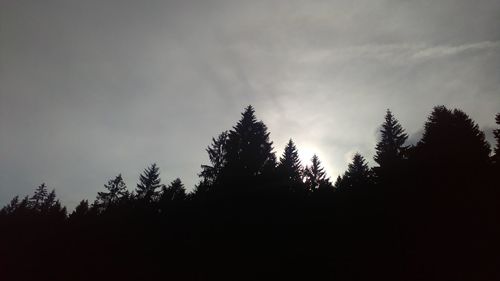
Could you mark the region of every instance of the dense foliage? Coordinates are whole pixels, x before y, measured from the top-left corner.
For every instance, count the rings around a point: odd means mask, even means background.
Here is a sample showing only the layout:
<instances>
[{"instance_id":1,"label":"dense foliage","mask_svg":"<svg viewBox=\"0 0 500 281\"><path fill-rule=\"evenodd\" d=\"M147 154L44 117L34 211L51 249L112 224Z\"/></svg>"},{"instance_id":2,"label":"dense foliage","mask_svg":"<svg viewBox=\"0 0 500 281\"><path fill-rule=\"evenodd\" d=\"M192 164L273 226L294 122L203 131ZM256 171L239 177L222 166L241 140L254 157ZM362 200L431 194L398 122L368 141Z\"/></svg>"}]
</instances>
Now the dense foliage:
<instances>
[{"instance_id":1,"label":"dense foliage","mask_svg":"<svg viewBox=\"0 0 500 281\"><path fill-rule=\"evenodd\" d=\"M291 139L278 161L266 125L256 118L254 109L249 105L233 128L220 134L207 149L210 163L201 166L200 181L189 194L179 178L166 185L162 183L159 166L152 164L143 171L135 190L129 191L120 174L108 181L93 203L83 199L70 215L57 199L54 189L49 192L45 183L39 186L31 197L15 198L0 211L0 280L217 280L223 278L238 280L284 279L383 280L500 280L500 154L500 128L495 130L496 146L492 152L483 132L463 111L442 106L435 107L425 125L422 139L413 147L406 143L408 136L389 109L381 128L374 159L377 165L370 168L363 156L356 153L344 174L332 184L316 154L306 166L301 163L296 145ZM500 127L500 113L495 120Z\"/></svg>"}]
</instances>

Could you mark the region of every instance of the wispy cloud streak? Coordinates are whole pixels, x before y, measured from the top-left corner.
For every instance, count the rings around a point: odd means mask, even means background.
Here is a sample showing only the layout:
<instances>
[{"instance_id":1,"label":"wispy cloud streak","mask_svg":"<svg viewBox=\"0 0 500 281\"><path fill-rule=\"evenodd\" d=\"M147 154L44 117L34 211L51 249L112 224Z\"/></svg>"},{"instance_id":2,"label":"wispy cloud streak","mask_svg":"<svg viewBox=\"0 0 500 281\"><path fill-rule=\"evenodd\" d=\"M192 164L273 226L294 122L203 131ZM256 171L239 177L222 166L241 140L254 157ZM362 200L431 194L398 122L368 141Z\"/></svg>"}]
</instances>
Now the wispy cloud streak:
<instances>
[{"instance_id":1,"label":"wispy cloud streak","mask_svg":"<svg viewBox=\"0 0 500 281\"><path fill-rule=\"evenodd\" d=\"M386 62L397 63L406 63L419 62L427 60L460 55L467 52L475 52L500 51L500 41L484 41L459 45L442 45L432 46L425 44L382 44L354 46L338 48L313 50L299 58L299 62L306 63L315 63L336 62L349 61L355 59L367 59L382 60Z\"/></svg>"}]
</instances>

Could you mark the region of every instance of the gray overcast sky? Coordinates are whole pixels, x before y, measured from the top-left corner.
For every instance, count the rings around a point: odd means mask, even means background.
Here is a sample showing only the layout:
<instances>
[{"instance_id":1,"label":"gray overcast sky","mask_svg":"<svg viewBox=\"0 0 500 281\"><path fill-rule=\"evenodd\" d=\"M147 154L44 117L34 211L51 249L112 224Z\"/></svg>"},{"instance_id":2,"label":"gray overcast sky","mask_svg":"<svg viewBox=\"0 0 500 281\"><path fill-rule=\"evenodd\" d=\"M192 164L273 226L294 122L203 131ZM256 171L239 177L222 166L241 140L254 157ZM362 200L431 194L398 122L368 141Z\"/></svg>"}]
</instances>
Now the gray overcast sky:
<instances>
[{"instance_id":1,"label":"gray overcast sky","mask_svg":"<svg viewBox=\"0 0 500 281\"><path fill-rule=\"evenodd\" d=\"M190 189L196 183L201 164L207 162L205 148L213 136L235 125L245 105L254 104L258 117L268 125L277 153L281 154L288 137L294 138L305 161L316 151L332 178L344 171L353 152L358 151L371 160L377 135L386 108L391 108L410 135L417 136L433 106L439 104L462 108L487 131L494 127L494 114L500 110L500 0L441 0L401 1L392 0L338 1L282 1L238 0L226 1L74 0L46 1L0 0L0 204L4 206L15 194L26 195L43 181L54 188L63 202L71 208L81 199L93 200L108 179L122 172L130 189L134 188L140 172L153 161L159 163L164 183L180 177Z\"/></svg>"}]
</instances>

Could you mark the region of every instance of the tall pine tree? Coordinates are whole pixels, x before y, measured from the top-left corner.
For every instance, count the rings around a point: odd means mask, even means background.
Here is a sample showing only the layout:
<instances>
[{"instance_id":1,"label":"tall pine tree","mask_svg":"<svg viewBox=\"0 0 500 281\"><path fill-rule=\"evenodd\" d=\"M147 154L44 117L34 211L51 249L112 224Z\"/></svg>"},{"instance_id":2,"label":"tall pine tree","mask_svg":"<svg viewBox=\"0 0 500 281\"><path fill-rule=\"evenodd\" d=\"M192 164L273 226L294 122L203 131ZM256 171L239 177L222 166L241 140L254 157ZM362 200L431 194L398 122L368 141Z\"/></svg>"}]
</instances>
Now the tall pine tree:
<instances>
[{"instance_id":1,"label":"tall pine tree","mask_svg":"<svg viewBox=\"0 0 500 281\"><path fill-rule=\"evenodd\" d=\"M257 121L253 106L248 106L242 114L242 118L230 132L228 136L226 156L226 167L223 172L225 179L234 184L236 180L243 185L250 183L260 177L268 175L272 173L276 165L276 157L273 151L272 143L269 138L269 134L267 131L267 126L261 121Z\"/></svg>"},{"instance_id":2,"label":"tall pine tree","mask_svg":"<svg viewBox=\"0 0 500 281\"><path fill-rule=\"evenodd\" d=\"M324 169L321 165L321 160L320 162L318 155L314 154L311 160L311 165L306 167L304 172L305 176L305 186L308 191L314 191L320 189L327 189L332 187L330 180L326 176Z\"/></svg>"},{"instance_id":3,"label":"tall pine tree","mask_svg":"<svg viewBox=\"0 0 500 281\"><path fill-rule=\"evenodd\" d=\"M454 178L459 181L462 176L470 177L474 174L481 173L487 168L490 162L490 145L486 142L484 133L480 130L478 125L466 114L462 111L457 109L450 110L443 106L438 106L434 108L425 125L423 137L416 146L416 154L420 162L420 166L426 168L426 170L437 177L443 177Z\"/></svg>"},{"instance_id":4,"label":"tall pine tree","mask_svg":"<svg viewBox=\"0 0 500 281\"><path fill-rule=\"evenodd\" d=\"M351 163L347 166L349 167L342 177L337 179L335 187L340 190L350 190L362 188L370 186L373 182L373 176L371 171L363 156L358 153L356 153L353 158Z\"/></svg>"},{"instance_id":5,"label":"tall pine tree","mask_svg":"<svg viewBox=\"0 0 500 281\"><path fill-rule=\"evenodd\" d=\"M140 181L137 185L136 192L138 198L147 201L147 202L156 200L158 196L158 189L162 186L159 172L159 168L154 162L152 165L145 169L143 173L140 176Z\"/></svg>"},{"instance_id":6,"label":"tall pine tree","mask_svg":"<svg viewBox=\"0 0 500 281\"><path fill-rule=\"evenodd\" d=\"M399 164L405 158L405 154L408 147L404 145L408 137L404 130L397 120L394 117L391 111L388 109L385 116L385 120L380 131L381 135L380 141L376 144L376 153L374 160L378 163L380 167L392 167Z\"/></svg>"},{"instance_id":7,"label":"tall pine tree","mask_svg":"<svg viewBox=\"0 0 500 281\"><path fill-rule=\"evenodd\" d=\"M292 139L290 139L279 162L277 167L278 173L283 184L287 187L295 191L300 188L303 184L302 177L303 179L303 169L299 158L298 151Z\"/></svg>"},{"instance_id":8,"label":"tall pine tree","mask_svg":"<svg viewBox=\"0 0 500 281\"><path fill-rule=\"evenodd\" d=\"M215 185L219 182L219 178L223 169L225 168L226 162L226 155L228 136L228 132L224 131L216 138L212 138L212 143L206 150L208 154L210 162L210 165L202 165L202 172L198 175L202 178L202 182L200 184L207 188Z\"/></svg>"},{"instance_id":9,"label":"tall pine tree","mask_svg":"<svg viewBox=\"0 0 500 281\"><path fill-rule=\"evenodd\" d=\"M168 186L163 186L162 188L161 201L177 201L184 200L186 197L186 190L184 185L180 179L181 178L176 178L175 180L171 182Z\"/></svg>"},{"instance_id":10,"label":"tall pine tree","mask_svg":"<svg viewBox=\"0 0 500 281\"><path fill-rule=\"evenodd\" d=\"M30 199L30 204L32 208L36 210L40 210L42 205L47 199L49 194L45 183L42 183L41 185L36 188L34 194Z\"/></svg>"}]
</instances>

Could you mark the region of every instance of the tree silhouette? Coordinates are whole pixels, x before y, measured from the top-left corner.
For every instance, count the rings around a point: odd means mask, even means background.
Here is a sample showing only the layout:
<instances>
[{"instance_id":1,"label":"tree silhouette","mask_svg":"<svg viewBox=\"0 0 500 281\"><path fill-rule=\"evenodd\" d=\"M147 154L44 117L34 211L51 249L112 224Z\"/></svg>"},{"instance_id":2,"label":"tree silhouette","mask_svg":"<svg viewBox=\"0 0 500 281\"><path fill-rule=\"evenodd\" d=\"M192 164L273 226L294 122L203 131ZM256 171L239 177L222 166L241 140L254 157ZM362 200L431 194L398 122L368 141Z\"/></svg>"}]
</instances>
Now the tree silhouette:
<instances>
[{"instance_id":1,"label":"tree silhouette","mask_svg":"<svg viewBox=\"0 0 500 281\"><path fill-rule=\"evenodd\" d=\"M269 140L269 136L266 125L261 121L257 121L254 110L252 106L248 106L242 114L242 117L233 129L229 132L228 136L226 156L226 167L224 176L232 182L236 179L242 183L248 182L254 180L258 177L272 172L276 165L276 158L273 152L272 142Z\"/></svg>"},{"instance_id":2,"label":"tree silhouette","mask_svg":"<svg viewBox=\"0 0 500 281\"><path fill-rule=\"evenodd\" d=\"M311 160L311 165L306 167L304 172L305 176L305 186L308 191L314 191L320 189L326 189L332 187L330 180L326 176L324 169L321 165L319 158L315 153Z\"/></svg>"},{"instance_id":3,"label":"tree silhouette","mask_svg":"<svg viewBox=\"0 0 500 281\"><path fill-rule=\"evenodd\" d=\"M339 174L339 177L338 175L334 184L334 188L337 190L342 189L343 185L342 178Z\"/></svg>"},{"instance_id":4,"label":"tree silhouette","mask_svg":"<svg viewBox=\"0 0 500 281\"><path fill-rule=\"evenodd\" d=\"M398 165L405 157L405 153L408 147L404 145L408 137L404 130L397 120L394 117L391 111L388 109L385 116L385 120L380 131L381 135L380 140L376 146L376 152L374 159L379 165L381 167Z\"/></svg>"},{"instance_id":5,"label":"tree silhouette","mask_svg":"<svg viewBox=\"0 0 500 281\"><path fill-rule=\"evenodd\" d=\"M127 187L124 181L121 174L120 174L113 179L110 179L104 186L107 192L98 192L97 199L98 205L107 208L114 204L118 203L123 197L127 195Z\"/></svg>"},{"instance_id":6,"label":"tree silhouette","mask_svg":"<svg viewBox=\"0 0 500 281\"><path fill-rule=\"evenodd\" d=\"M56 198L55 190L53 189L47 196L43 202L42 202L41 206L41 210L47 210L54 206L58 201Z\"/></svg>"},{"instance_id":7,"label":"tree silhouette","mask_svg":"<svg viewBox=\"0 0 500 281\"><path fill-rule=\"evenodd\" d=\"M425 124L423 138L418 142L415 153L421 166L426 168L429 173L434 174L434 179L446 177L457 179L467 177L472 181L472 175L483 172L490 163L490 149L489 145L485 139L485 135L479 128L463 111L456 109L450 110L443 106L436 106Z\"/></svg>"},{"instance_id":8,"label":"tree silhouette","mask_svg":"<svg viewBox=\"0 0 500 281\"><path fill-rule=\"evenodd\" d=\"M351 163L348 165L348 169L344 174L341 179L337 179L336 188L342 190L350 190L362 188L366 187L373 184L373 175L368 165L365 161L364 157L357 153L356 153L353 158Z\"/></svg>"},{"instance_id":9,"label":"tree silhouette","mask_svg":"<svg viewBox=\"0 0 500 281\"><path fill-rule=\"evenodd\" d=\"M53 220L57 220L61 221L66 219L67 211L66 212L66 207L63 207L59 200L57 199L56 194L54 188L47 196L44 202L43 201L40 208L40 212L48 214Z\"/></svg>"},{"instance_id":10,"label":"tree silhouette","mask_svg":"<svg viewBox=\"0 0 500 281\"><path fill-rule=\"evenodd\" d=\"M166 201L177 201L184 200L186 196L186 190L184 185L180 179L176 178L175 180L171 182L168 186L163 186L162 189L161 199L159 200Z\"/></svg>"},{"instance_id":11,"label":"tree silhouette","mask_svg":"<svg viewBox=\"0 0 500 281\"><path fill-rule=\"evenodd\" d=\"M144 170L140 177L140 181L137 185L136 191L137 193L137 197L147 202L157 199L158 195L158 189L162 187L159 171L159 167L154 163Z\"/></svg>"},{"instance_id":12,"label":"tree silhouette","mask_svg":"<svg viewBox=\"0 0 500 281\"><path fill-rule=\"evenodd\" d=\"M18 194L16 195L9 203L0 210L0 214L5 215L10 215L14 213L18 207L20 203Z\"/></svg>"},{"instance_id":13,"label":"tree silhouette","mask_svg":"<svg viewBox=\"0 0 500 281\"><path fill-rule=\"evenodd\" d=\"M302 177L303 179L303 169L299 158L298 151L292 139L290 139L286 146L283 154L279 161L277 168L279 176L280 176L285 186L295 191L297 191L303 184Z\"/></svg>"},{"instance_id":14,"label":"tree silhouette","mask_svg":"<svg viewBox=\"0 0 500 281\"><path fill-rule=\"evenodd\" d=\"M45 201L47 200L49 195L47 189L46 185L47 184L43 183L41 185L37 187L35 191L33 196L30 199L31 205L33 209L40 210ZM53 193L50 197L55 197Z\"/></svg>"},{"instance_id":15,"label":"tree silhouette","mask_svg":"<svg viewBox=\"0 0 500 281\"><path fill-rule=\"evenodd\" d=\"M67 280L116 280L211 280L237 276L249 281L266 276L274 279L397 280L500 280L497 255L500 251L498 218L499 208L498 170L492 169L492 162L499 167L500 129L494 131L496 142L495 153L491 157L489 147L477 125L462 110L450 110L443 106L435 107L425 125L423 137L416 146L405 147L407 135L388 109L374 157L378 166L371 170L363 157L357 152L343 175L337 177L334 190L317 155L312 156L311 165L302 170L297 147L289 140L277 166L266 126L256 119L253 108L249 106L244 111L241 119L231 131L221 133L207 149L210 163L202 166L201 181L189 194L179 177L167 185L161 184L159 169L155 163L147 167L140 176L136 191L129 193L121 175L109 180L92 205L86 200L82 200L67 219L66 210L58 200L54 189L49 192L45 183L37 187L32 196L15 197L0 210L1 280ZM500 113L495 120L500 126Z\"/></svg>"},{"instance_id":16,"label":"tree silhouette","mask_svg":"<svg viewBox=\"0 0 500 281\"><path fill-rule=\"evenodd\" d=\"M73 221L76 221L81 220L87 216L89 214L90 210L88 200L82 200L76 207L74 211L70 214L69 219Z\"/></svg>"},{"instance_id":17,"label":"tree silhouette","mask_svg":"<svg viewBox=\"0 0 500 281\"><path fill-rule=\"evenodd\" d=\"M22 221L28 217L30 217L35 216L40 214L40 211L32 208L32 205L28 196L23 197L23 198L20 202L18 195L11 200L10 204L5 207L4 213L11 216L19 218L21 222Z\"/></svg>"},{"instance_id":18,"label":"tree silhouette","mask_svg":"<svg viewBox=\"0 0 500 281\"><path fill-rule=\"evenodd\" d=\"M494 162L496 166L500 168L500 128L498 128L493 131L495 139L496 139L496 144L494 149L493 162ZM500 126L500 113L498 113L495 118L496 124Z\"/></svg>"},{"instance_id":19,"label":"tree silhouette","mask_svg":"<svg viewBox=\"0 0 500 281\"><path fill-rule=\"evenodd\" d=\"M228 137L228 132L224 131L216 138L212 138L212 143L206 150L208 154L210 162L210 165L202 165L202 172L198 175L203 178L202 183L207 186L212 186L216 184L219 180L220 175L225 167L226 163L226 153Z\"/></svg>"}]
</instances>

